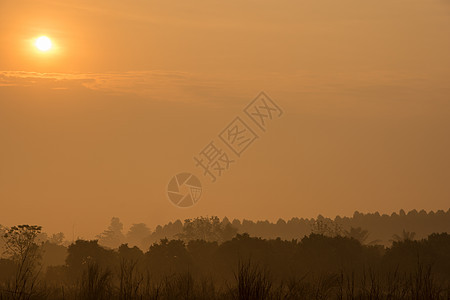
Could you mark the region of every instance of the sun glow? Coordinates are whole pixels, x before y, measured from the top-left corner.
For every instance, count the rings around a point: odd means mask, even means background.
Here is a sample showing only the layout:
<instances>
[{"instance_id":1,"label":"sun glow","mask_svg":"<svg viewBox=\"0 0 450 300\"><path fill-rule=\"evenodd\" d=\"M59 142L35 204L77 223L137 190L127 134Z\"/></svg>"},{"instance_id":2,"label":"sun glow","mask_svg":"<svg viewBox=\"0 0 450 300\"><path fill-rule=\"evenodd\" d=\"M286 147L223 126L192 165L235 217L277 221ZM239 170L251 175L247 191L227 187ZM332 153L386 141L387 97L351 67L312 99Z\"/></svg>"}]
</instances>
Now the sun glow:
<instances>
[{"instance_id":1,"label":"sun glow","mask_svg":"<svg viewBox=\"0 0 450 300\"><path fill-rule=\"evenodd\" d=\"M44 52L45 52L51 49L52 48L52 44L51 40L47 37L46 36L42 36L38 38L37 37L35 44L36 48L41 51Z\"/></svg>"}]
</instances>

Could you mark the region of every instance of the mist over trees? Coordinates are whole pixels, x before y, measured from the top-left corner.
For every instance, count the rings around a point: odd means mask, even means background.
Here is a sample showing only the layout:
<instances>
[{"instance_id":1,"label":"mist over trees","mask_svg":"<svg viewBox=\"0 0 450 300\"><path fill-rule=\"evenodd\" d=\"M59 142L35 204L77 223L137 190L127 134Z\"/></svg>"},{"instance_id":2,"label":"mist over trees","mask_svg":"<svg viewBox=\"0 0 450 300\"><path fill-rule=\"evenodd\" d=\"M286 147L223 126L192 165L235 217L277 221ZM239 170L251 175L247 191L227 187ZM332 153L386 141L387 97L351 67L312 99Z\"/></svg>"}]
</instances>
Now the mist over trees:
<instances>
[{"instance_id":1,"label":"mist over trees","mask_svg":"<svg viewBox=\"0 0 450 300\"><path fill-rule=\"evenodd\" d=\"M152 231L144 223L132 224L126 233L119 218L113 217L109 226L93 240L66 241L62 233L47 235L40 226L28 225L0 227L4 256L0 260L0 299L380 299L448 299L450 295L450 236L447 232L450 225L450 210L426 213L414 211L395 213L391 215L353 213L353 218L326 218L279 220L275 222L219 219L215 217L201 217L168 223Z\"/></svg>"},{"instance_id":2,"label":"mist over trees","mask_svg":"<svg viewBox=\"0 0 450 300\"><path fill-rule=\"evenodd\" d=\"M108 247L115 248L122 244L125 240L125 235L122 233L123 229L123 225L117 217L113 217L111 221L111 223L107 229L97 236L97 237L101 244Z\"/></svg>"},{"instance_id":3,"label":"mist over trees","mask_svg":"<svg viewBox=\"0 0 450 300\"><path fill-rule=\"evenodd\" d=\"M428 212L412 210L407 213L401 210L390 215L375 213L363 213L355 212L352 217L343 217L337 216L333 219L324 217L320 215L316 218L293 218L287 221L280 219L274 223L268 221L234 220L230 222L226 217L221 220L216 217L205 217L189 220L177 220L164 225L159 225L152 231L144 224L133 224L126 234L123 230L124 226L118 218L113 218L107 230L98 236L100 245L116 248L122 243L127 243L131 246L137 246L145 251L153 243L165 238L172 239L200 239L220 242L231 239L236 233L247 233L251 236L272 239L280 238L284 240L300 239L312 232L332 236L340 235L352 237L366 244L381 244L387 246L408 232L413 235L411 239L419 239L427 237L430 233L443 232L450 232L450 209L445 212L441 210Z\"/></svg>"}]
</instances>

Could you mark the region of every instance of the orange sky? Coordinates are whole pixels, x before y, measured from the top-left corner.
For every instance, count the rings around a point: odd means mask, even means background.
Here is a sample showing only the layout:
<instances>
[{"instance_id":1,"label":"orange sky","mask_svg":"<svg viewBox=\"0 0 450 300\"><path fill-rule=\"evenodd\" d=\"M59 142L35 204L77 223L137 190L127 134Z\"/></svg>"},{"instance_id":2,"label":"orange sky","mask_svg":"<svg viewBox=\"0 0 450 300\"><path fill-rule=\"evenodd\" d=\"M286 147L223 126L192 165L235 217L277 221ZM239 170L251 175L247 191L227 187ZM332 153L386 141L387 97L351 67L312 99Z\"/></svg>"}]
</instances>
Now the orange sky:
<instances>
[{"instance_id":1,"label":"orange sky","mask_svg":"<svg viewBox=\"0 0 450 300\"><path fill-rule=\"evenodd\" d=\"M272 220L296 216L313 217L320 213L329 216L352 214L354 210L389 212L400 209L449 209L450 157L450 1L386 0L369 2L356 0L290 1L210 0L176 1L73 1L13 0L0 3L0 222L3 226L24 223L40 224L49 232L64 231L70 238L75 225L75 235L88 238L105 228L112 216L119 216L126 226L143 221L152 227L175 219L206 215ZM286 112L238 161L217 183L211 184L194 165L193 158L262 90L266 91ZM166 199L165 188L172 175L184 171L196 173L206 188L197 206L179 210ZM41 35L49 35L55 46L50 53L39 53L32 45L33 39Z\"/></svg>"}]
</instances>

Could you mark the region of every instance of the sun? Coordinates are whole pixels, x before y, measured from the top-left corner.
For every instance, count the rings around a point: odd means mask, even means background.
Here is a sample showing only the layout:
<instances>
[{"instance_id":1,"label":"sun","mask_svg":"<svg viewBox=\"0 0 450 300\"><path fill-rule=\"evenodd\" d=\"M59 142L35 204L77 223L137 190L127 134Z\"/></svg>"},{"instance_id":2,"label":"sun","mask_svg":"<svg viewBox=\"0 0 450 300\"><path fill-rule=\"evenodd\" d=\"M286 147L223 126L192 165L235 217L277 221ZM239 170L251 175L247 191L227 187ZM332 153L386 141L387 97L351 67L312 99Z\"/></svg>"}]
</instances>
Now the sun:
<instances>
[{"instance_id":1,"label":"sun","mask_svg":"<svg viewBox=\"0 0 450 300\"><path fill-rule=\"evenodd\" d=\"M52 44L51 40L47 37L46 36L42 36L38 38L37 37L35 44L36 48L41 51L44 52L45 52L51 49L52 48Z\"/></svg>"}]
</instances>

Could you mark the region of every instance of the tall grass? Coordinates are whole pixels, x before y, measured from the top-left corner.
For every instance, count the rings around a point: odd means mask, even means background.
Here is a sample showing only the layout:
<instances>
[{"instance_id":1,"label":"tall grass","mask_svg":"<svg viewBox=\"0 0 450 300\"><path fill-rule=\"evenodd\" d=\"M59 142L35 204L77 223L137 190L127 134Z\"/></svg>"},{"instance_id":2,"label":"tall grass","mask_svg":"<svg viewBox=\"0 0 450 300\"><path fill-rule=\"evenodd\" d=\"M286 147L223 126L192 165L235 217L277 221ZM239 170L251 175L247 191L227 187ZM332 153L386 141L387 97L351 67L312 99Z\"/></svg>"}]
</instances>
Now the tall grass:
<instances>
[{"instance_id":1,"label":"tall grass","mask_svg":"<svg viewBox=\"0 0 450 300\"><path fill-rule=\"evenodd\" d=\"M144 281L144 276L140 273L137 270L138 261L129 259L122 259L120 263L119 278L119 295L120 299L126 300L130 300L139 299L139 295L141 287Z\"/></svg>"},{"instance_id":2,"label":"tall grass","mask_svg":"<svg viewBox=\"0 0 450 300\"><path fill-rule=\"evenodd\" d=\"M234 280L225 289L226 283L219 280L214 281L209 278L205 278L189 271L169 275L157 280L153 280L149 270L139 268L139 263L134 261L123 261L118 269L114 270L105 269L94 263L89 263L84 270L77 283L71 284L65 283L58 286L47 286L42 283L36 287L36 293L26 299L102 300L106 299L119 300L125 299L130 300L145 299L164 300L181 299L210 300L235 299L240 300L263 299L364 299L428 299L432 300L450 299L449 282L443 281L434 275L431 266L420 263L410 272L400 272L398 268L386 271L381 268L369 267L356 270L352 269L342 270L337 272L319 273L310 272L300 276L298 274L284 278L273 278L268 269L251 261L239 262L234 273ZM0 300L19 299L17 294L10 290L6 284L2 284L0 290Z\"/></svg>"},{"instance_id":3,"label":"tall grass","mask_svg":"<svg viewBox=\"0 0 450 300\"><path fill-rule=\"evenodd\" d=\"M269 299L271 295L272 283L271 279L267 270L252 262L249 260L245 262L239 261L238 266L238 270L236 274L235 272L236 287L231 293L235 299L243 300L258 299Z\"/></svg>"},{"instance_id":4,"label":"tall grass","mask_svg":"<svg viewBox=\"0 0 450 300\"><path fill-rule=\"evenodd\" d=\"M106 300L111 299L114 294L113 287L111 283L112 275L111 271L107 270L103 270L97 263L91 263L91 262L87 265L87 269L83 271L82 277L79 285L78 296L79 299L94 300Z\"/></svg>"}]
</instances>

